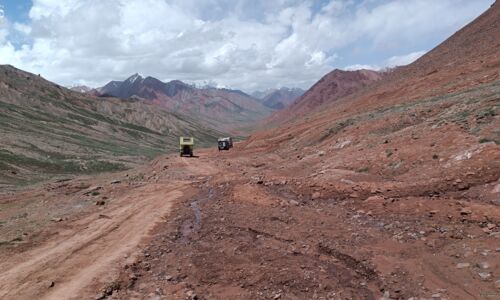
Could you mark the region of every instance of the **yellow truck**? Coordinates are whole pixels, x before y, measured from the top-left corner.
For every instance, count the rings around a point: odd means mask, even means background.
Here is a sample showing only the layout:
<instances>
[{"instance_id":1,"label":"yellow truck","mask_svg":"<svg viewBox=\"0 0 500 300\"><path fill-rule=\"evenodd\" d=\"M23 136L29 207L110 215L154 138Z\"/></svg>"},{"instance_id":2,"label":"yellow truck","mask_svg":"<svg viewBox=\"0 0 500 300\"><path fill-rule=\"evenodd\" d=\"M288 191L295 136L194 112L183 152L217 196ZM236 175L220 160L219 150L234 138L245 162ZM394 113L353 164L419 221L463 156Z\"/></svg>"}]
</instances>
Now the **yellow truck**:
<instances>
[{"instance_id":1,"label":"yellow truck","mask_svg":"<svg viewBox=\"0 0 500 300\"><path fill-rule=\"evenodd\" d=\"M180 156L188 156L192 157L193 155L194 142L194 138L192 137L180 137L179 144L180 142Z\"/></svg>"}]
</instances>

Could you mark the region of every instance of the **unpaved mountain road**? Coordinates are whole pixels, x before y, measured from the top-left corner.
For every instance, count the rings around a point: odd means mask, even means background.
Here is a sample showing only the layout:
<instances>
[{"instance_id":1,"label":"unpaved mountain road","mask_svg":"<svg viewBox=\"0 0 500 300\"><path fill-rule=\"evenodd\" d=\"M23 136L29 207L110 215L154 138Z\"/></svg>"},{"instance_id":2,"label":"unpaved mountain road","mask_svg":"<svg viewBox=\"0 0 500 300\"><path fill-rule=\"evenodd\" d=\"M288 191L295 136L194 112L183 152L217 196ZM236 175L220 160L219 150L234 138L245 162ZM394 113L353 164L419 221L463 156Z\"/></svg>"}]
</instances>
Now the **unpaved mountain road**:
<instances>
[{"instance_id":1,"label":"unpaved mountain road","mask_svg":"<svg viewBox=\"0 0 500 300\"><path fill-rule=\"evenodd\" d=\"M76 219L72 222L60 221L64 228L56 229L53 226L49 229L58 231L45 241L25 251L18 253L12 251L3 255L0 265L0 299L81 299L95 296L100 287L111 283L119 274L120 268L124 261L134 262L138 246L148 238L148 234L157 223L167 217L173 204L193 192L187 191L190 181L175 180L170 182L141 184L136 187L121 187L126 191L122 196L112 200L105 208ZM195 168L187 159L179 159L179 168L188 174L208 174L213 171L210 167L197 163Z\"/></svg>"},{"instance_id":2,"label":"unpaved mountain road","mask_svg":"<svg viewBox=\"0 0 500 300\"><path fill-rule=\"evenodd\" d=\"M377 299L384 295L396 299L415 297L450 299L491 299L498 296L497 279L500 260L498 226L500 219L500 208L493 202L477 197L478 193L497 197L498 182L491 178L470 188L468 193L431 185L423 187L344 169L333 168L323 161L321 171L313 168L322 158L316 155L288 162L277 153L247 152L237 146L232 151L219 153L213 150L198 151L198 158L160 157L147 166L122 173L52 183L0 197L0 218L7 220L0 228L0 232L15 232L14 225L28 231L20 240L0 245L0 299L90 299L94 298L129 299ZM58 222L42 223L41 219L53 216L69 216ZM43 225L36 231L30 224L34 220ZM428 190L439 190L439 196L428 196ZM36 210L52 210L51 214L41 214ZM93 205L103 198L104 206ZM20 212L28 214L19 219ZM90 203L78 210L82 203Z\"/></svg>"},{"instance_id":3,"label":"unpaved mountain road","mask_svg":"<svg viewBox=\"0 0 500 300\"><path fill-rule=\"evenodd\" d=\"M0 264L0 297L11 298L33 299L39 297L50 299L80 298L88 292L86 288L96 283L102 283L111 282L116 272L117 263L128 255L132 258L136 247L143 240L154 225L169 212L173 201L183 196L182 190L183 185L178 183L167 186L153 184L133 190L129 195L114 202L113 205L98 213L89 216L75 222L44 245L23 253L11 257ZM53 280L54 288L48 288ZM91 289L91 295L96 293Z\"/></svg>"}]
</instances>

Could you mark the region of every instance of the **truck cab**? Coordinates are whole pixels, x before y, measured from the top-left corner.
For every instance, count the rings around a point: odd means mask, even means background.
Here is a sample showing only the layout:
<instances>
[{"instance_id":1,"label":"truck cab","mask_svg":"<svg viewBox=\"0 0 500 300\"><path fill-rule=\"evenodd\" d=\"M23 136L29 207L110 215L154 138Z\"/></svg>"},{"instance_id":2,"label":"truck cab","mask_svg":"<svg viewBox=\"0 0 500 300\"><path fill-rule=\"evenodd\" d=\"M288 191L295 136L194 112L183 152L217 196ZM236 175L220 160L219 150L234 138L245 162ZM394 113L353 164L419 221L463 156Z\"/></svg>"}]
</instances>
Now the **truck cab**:
<instances>
[{"instance_id":1,"label":"truck cab","mask_svg":"<svg viewBox=\"0 0 500 300\"><path fill-rule=\"evenodd\" d=\"M192 137L180 137L179 141L180 147L180 156L188 156L192 157L193 155L194 142L194 138Z\"/></svg>"},{"instance_id":2,"label":"truck cab","mask_svg":"<svg viewBox=\"0 0 500 300\"><path fill-rule=\"evenodd\" d=\"M232 140L232 139L233 138L229 137L218 138L218 147L219 151L224 150L228 150L233 147Z\"/></svg>"}]
</instances>

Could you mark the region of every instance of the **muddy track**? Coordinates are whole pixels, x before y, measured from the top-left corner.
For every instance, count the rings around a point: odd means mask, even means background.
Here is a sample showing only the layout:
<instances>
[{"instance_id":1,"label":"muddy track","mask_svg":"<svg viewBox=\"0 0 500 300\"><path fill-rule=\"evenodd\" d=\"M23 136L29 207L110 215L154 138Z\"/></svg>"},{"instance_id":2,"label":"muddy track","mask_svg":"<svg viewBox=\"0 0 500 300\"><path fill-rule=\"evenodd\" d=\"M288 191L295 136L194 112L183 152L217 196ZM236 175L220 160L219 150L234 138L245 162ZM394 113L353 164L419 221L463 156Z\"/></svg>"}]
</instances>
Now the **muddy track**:
<instances>
[{"instance_id":1,"label":"muddy track","mask_svg":"<svg viewBox=\"0 0 500 300\"><path fill-rule=\"evenodd\" d=\"M176 183L169 186L155 185L150 185L132 190L127 197L117 200L98 215L92 215L69 224L68 228L52 238L41 247L16 255L1 263L0 286L0 299L32 299L36 298L55 299L80 299L85 295L90 296L95 295L95 286L103 285L112 281L119 271L121 262L125 257L133 258L135 248L146 238L148 233L170 210L172 203L183 196L184 183Z\"/></svg>"}]
</instances>

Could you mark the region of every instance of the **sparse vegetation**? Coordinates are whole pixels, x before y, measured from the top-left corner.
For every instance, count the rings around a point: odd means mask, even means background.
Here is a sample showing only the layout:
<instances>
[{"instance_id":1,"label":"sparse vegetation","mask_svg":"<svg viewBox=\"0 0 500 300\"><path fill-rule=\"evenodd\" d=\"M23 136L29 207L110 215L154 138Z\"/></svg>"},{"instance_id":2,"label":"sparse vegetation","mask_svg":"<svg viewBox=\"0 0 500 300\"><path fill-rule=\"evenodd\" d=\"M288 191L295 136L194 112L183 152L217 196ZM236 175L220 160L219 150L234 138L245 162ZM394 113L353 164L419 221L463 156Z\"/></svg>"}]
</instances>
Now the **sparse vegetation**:
<instances>
[{"instance_id":1,"label":"sparse vegetation","mask_svg":"<svg viewBox=\"0 0 500 300\"><path fill-rule=\"evenodd\" d=\"M356 172L361 173L365 173L369 172L370 168L368 167L364 167L357 169Z\"/></svg>"},{"instance_id":2,"label":"sparse vegetation","mask_svg":"<svg viewBox=\"0 0 500 300\"><path fill-rule=\"evenodd\" d=\"M28 81L22 72L5 66L5 71L0 76L0 80L16 91L20 92L18 98L6 100L0 98L0 129L3 140L2 149L0 153L0 183L22 185L60 174L77 174L115 171L125 169L161 154L176 150L177 136L187 134L195 137L198 146L210 145L217 136L225 134L201 126L186 116L181 117L149 105L143 106L137 103L120 101L114 99L100 100L105 102L98 102L83 95L73 93L44 81Z\"/></svg>"}]
</instances>

